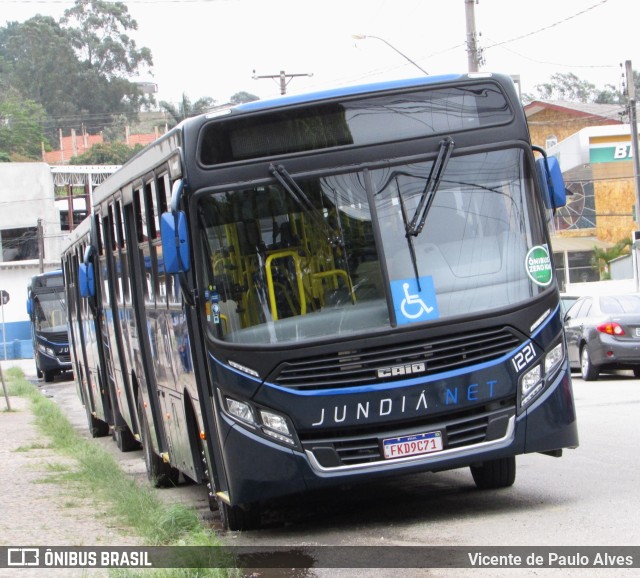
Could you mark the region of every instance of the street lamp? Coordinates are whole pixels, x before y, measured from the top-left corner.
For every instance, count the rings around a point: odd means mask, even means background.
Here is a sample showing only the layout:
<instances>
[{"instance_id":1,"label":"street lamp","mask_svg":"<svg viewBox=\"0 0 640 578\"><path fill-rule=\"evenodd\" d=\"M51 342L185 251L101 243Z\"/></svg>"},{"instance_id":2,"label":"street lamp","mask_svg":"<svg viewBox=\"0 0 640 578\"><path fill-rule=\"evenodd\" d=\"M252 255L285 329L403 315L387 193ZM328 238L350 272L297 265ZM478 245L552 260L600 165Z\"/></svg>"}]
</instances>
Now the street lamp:
<instances>
[{"instance_id":1,"label":"street lamp","mask_svg":"<svg viewBox=\"0 0 640 578\"><path fill-rule=\"evenodd\" d=\"M384 43L416 67L427 76L429 73L421 67L414 61L391 44L383 38L377 36L369 35L355 34L351 36L356 40L363 40L369 38L377 39Z\"/></svg>"}]
</instances>

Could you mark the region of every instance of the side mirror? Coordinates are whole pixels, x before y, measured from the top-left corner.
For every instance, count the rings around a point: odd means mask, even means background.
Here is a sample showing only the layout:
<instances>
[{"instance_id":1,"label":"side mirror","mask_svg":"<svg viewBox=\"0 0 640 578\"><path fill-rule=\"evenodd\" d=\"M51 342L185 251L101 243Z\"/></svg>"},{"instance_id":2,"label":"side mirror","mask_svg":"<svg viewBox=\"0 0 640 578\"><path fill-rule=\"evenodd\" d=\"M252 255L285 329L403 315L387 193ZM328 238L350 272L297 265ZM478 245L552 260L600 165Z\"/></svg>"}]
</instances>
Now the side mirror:
<instances>
[{"instance_id":1,"label":"side mirror","mask_svg":"<svg viewBox=\"0 0 640 578\"><path fill-rule=\"evenodd\" d=\"M94 270L93 263L81 263L78 267L78 280L80 296L84 298L91 298L95 297L96 293Z\"/></svg>"},{"instance_id":2,"label":"side mirror","mask_svg":"<svg viewBox=\"0 0 640 578\"><path fill-rule=\"evenodd\" d=\"M167 212L162 214L160 226L162 247L164 266L164 271L171 274L187 272L190 268L189 247L187 236L187 226L185 213L181 211Z\"/></svg>"},{"instance_id":3,"label":"side mirror","mask_svg":"<svg viewBox=\"0 0 640 578\"><path fill-rule=\"evenodd\" d=\"M542 189L545 206L550 209L556 209L566 205L566 190L559 163L556 157L544 157L536 160L536 167L540 183Z\"/></svg>"},{"instance_id":4,"label":"side mirror","mask_svg":"<svg viewBox=\"0 0 640 578\"><path fill-rule=\"evenodd\" d=\"M32 316L33 312L33 300L30 296L27 300L27 305L26 303L27 308L27 312L30 318Z\"/></svg>"}]
</instances>

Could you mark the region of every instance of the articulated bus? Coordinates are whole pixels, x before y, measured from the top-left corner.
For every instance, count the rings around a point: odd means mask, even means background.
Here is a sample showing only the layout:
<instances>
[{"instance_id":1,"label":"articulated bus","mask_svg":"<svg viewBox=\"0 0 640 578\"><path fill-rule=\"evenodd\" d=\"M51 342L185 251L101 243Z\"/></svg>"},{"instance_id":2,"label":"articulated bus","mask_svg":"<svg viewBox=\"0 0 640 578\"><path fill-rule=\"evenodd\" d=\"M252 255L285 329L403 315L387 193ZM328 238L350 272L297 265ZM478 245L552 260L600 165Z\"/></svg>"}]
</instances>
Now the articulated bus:
<instances>
[{"instance_id":1,"label":"articulated bus","mask_svg":"<svg viewBox=\"0 0 640 578\"><path fill-rule=\"evenodd\" d=\"M44 378L44 382L52 382L57 374L72 371L69 346L68 328L65 299L64 276L60 269L33 276L28 286L27 310L31 324L31 331L37 378Z\"/></svg>"},{"instance_id":2,"label":"articulated bus","mask_svg":"<svg viewBox=\"0 0 640 578\"><path fill-rule=\"evenodd\" d=\"M104 344L119 356L120 366L112 364L112 386L121 392L122 413L134 437L141 442L150 479L159 484L174 484L181 475L209 486L210 502L231 530L258 526L261 506L274 498L404 474L468 467L478 488L500 488L514 484L517 454L536 452L553 456L578 445L576 418L548 229L554 209L565 204L564 187L557 161L531 145L526 119L511 79L490 73L419 78L249 103L188 119L139 153L94 192L92 245L76 268L78 294L94 303L104 325Z\"/></svg>"}]
</instances>

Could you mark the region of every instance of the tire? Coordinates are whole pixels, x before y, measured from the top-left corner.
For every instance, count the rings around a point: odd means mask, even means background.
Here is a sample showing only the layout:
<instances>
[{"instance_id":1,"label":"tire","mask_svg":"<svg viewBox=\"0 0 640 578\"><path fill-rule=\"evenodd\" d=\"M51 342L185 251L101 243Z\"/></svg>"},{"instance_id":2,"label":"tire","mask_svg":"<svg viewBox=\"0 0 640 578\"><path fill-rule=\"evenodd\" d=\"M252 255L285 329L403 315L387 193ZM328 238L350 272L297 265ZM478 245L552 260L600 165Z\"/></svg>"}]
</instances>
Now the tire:
<instances>
[{"instance_id":1,"label":"tire","mask_svg":"<svg viewBox=\"0 0 640 578\"><path fill-rule=\"evenodd\" d=\"M95 417L87 410L88 424L89 430L93 438L104 437L108 435L110 430L110 427L108 423Z\"/></svg>"},{"instance_id":2,"label":"tire","mask_svg":"<svg viewBox=\"0 0 640 578\"><path fill-rule=\"evenodd\" d=\"M114 428L113 436L117 446L121 452L128 452L140 449L140 443L135 438L128 427L127 425Z\"/></svg>"},{"instance_id":3,"label":"tire","mask_svg":"<svg viewBox=\"0 0 640 578\"><path fill-rule=\"evenodd\" d=\"M633 371L634 377L639 378L640 378L640 368L634 368Z\"/></svg>"},{"instance_id":4,"label":"tire","mask_svg":"<svg viewBox=\"0 0 640 578\"><path fill-rule=\"evenodd\" d=\"M156 487L174 487L178 485L179 477L179 470L164 462L161 457L156 454L153 449L148 422L142 403L139 397L138 410L141 427L141 440L145 464L149 481Z\"/></svg>"},{"instance_id":5,"label":"tire","mask_svg":"<svg viewBox=\"0 0 640 578\"><path fill-rule=\"evenodd\" d=\"M55 373L53 370L46 370L43 372L44 380L45 382L50 383L54 381Z\"/></svg>"},{"instance_id":6,"label":"tire","mask_svg":"<svg viewBox=\"0 0 640 578\"><path fill-rule=\"evenodd\" d=\"M231 506L219 500L218 501L218 508L222 524L224 528L230 531L245 531L260 528L260 512L259 508L256 504L246 508L239 506Z\"/></svg>"},{"instance_id":7,"label":"tire","mask_svg":"<svg viewBox=\"0 0 640 578\"><path fill-rule=\"evenodd\" d=\"M584 381L594 381L598 379L599 375L599 370L598 366L594 365L590 358L587 345L583 345L580 352L581 371L581 375Z\"/></svg>"},{"instance_id":8,"label":"tire","mask_svg":"<svg viewBox=\"0 0 640 578\"><path fill-rule=\"evenodd\" d=\"M480 489L498 489L512 486L515 480L516 474L516 462L515 457L508 457L484 462L480 465L470 467L471 473L476 486Z\"/></svg>"}]
</instances>

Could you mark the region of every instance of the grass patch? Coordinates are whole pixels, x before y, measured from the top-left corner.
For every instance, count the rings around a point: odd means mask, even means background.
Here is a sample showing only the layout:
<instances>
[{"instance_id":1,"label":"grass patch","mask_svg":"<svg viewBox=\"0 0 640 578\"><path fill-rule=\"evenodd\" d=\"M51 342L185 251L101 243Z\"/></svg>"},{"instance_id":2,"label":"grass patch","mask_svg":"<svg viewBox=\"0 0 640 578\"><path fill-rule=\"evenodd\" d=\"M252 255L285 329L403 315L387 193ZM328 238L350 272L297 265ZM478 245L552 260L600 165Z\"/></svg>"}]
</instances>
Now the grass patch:
<instances>
[{"instance_id":1,"label":"grass patch","mask_svg":"<svg viewBox=\"0 0 640 578\"><path fill-rule=\"evenodd\" d=\"M59 463L48 466L52 473L50 481L68 482L73 481L84 495L90 495L104 503L109 515L130 528L149 546L195 546L216 547L221 545L214 533L202 525L195 511L181 504L165 505L156 497L154 489L149 486L141 486L123 472L114 458L106 451L78 435L66 417L55 403L42 395L36 387L25 379L21 369L12 368L5 373L10 395L24 397L30 400L38 429L50 440L47 447L73 459L78 466L74 468ZM195 577L218 577L239 576L238 570L232 568L192 569L181 568L135 572L119 570L110 571L110 575L118 577L137 576L152 576L160 578Z\"/></svg>"}]
</instances>

